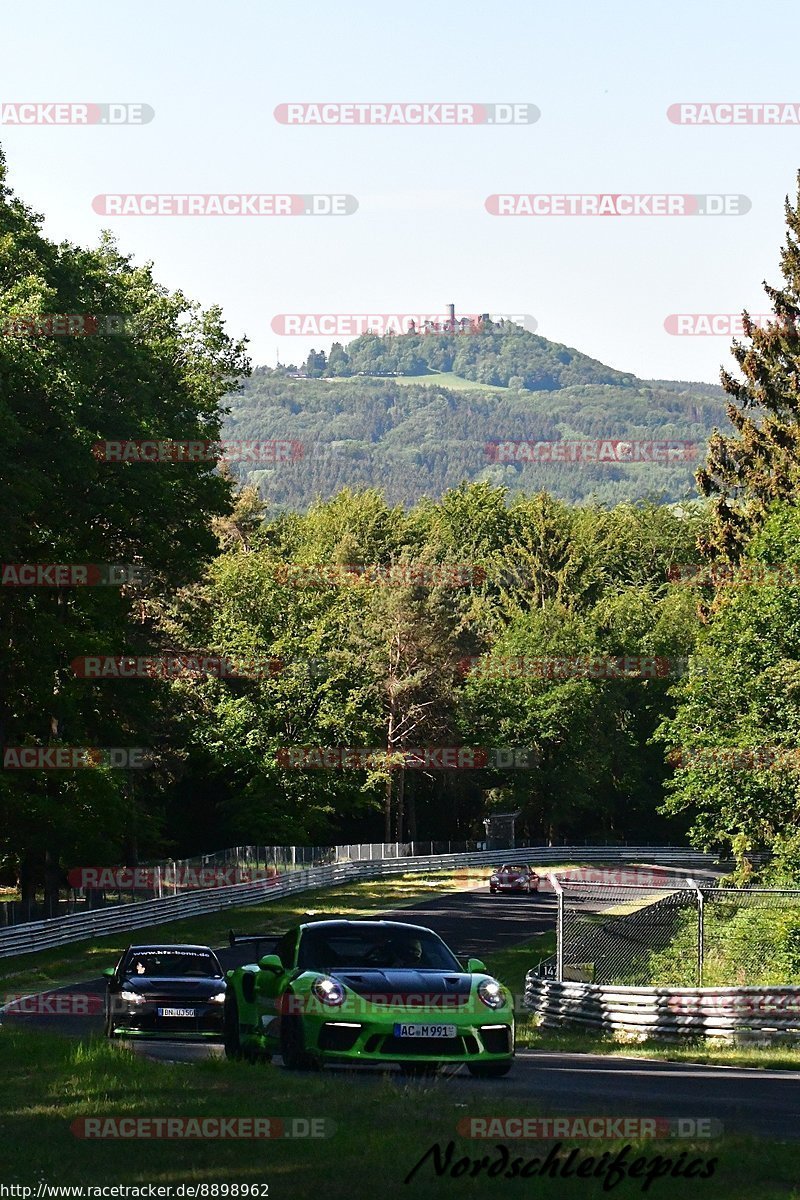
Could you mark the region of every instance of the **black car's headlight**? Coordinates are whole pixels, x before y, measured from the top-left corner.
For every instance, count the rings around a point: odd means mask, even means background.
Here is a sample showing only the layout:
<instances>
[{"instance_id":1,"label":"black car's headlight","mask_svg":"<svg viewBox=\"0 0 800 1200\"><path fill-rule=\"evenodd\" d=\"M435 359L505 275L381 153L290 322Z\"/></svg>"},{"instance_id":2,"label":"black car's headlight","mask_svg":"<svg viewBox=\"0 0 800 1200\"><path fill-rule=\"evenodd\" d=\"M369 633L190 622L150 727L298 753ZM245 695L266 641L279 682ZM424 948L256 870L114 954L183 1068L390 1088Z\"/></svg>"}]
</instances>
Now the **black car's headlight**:
<instances>
[{"instance_id":1,"label":"black car's headlight","mask_svg":"<svg viewBox=\"0 0 800 1200\"><path fill-rule=\"evenodd\" d=\"M120 993L120 999L124 1002L130 1004L145 1004L146 999L142 994L131 990L122 990Z\"/></svg>"},{"instance_id":2,"label":"black car's headlight","mask_svg":"<svg viewBox=\"0 0 800 1200\"><path fill-rule=\"evenodd\" d=\"M490 882L496 883L499 881L499 877L496 875L492 875L490 878Z\"/></svg>"},{"instance_id":3,"label":"black car's headlight","mask_svg":"<svg viewBox=\"0 0 800 1200\"><path fill-rule=\"evenodd\" d=\"M343 987L335 980L323 977L315 981L312 986L312 991L316 998L324 1004L333 1007L339 1007L344 1003L345 997L345 993Z\"/></svg>"},{"instance_id":4,"label":"black car's headlight","mask_svg":"<svg viewBox=\"0 0 800 1200\"><path fill-rule=\"evenodd\" d=\"M479 998L485 1005L491 1009L498 1009L504 1006L505 1002L505 992L503 988L497 981L490 979L485 979L478 984L477 993Z\"/></svg>"},{"instance_id":5,"label":"black car's headlight","mask_svg":"<svg viewBox=\"0 0 800 1200\"><path fill-rule=\"evenodd\" d=\"M221 1004L225 1002L226 996L226 992L223 990L209 997L208 1000L209 1003Z\"/></svg>"}]
</instances>

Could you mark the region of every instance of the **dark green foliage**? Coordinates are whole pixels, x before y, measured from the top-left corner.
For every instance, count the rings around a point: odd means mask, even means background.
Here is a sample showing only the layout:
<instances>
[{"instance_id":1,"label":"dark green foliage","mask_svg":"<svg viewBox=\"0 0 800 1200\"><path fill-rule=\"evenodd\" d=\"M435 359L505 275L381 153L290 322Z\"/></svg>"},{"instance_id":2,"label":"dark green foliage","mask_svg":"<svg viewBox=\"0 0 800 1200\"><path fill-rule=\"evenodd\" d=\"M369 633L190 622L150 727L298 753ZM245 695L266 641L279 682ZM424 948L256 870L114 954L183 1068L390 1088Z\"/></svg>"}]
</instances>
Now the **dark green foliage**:
<instances>
[{"instance_id":1,"label":"dark green foliage","mask_svg":"<svg viewBox=\"0 0 800 1200\"><path fill-rule=\"evenodd\" d=\"M694 496L693 472L698 462L609 464L587 463L535 463L494 461L487 445L500 441L604 440L614 438L686 441L697 445L699 461L710 429L722 419L724 409L713 388L686 391L638 382L576 383L548 393L453 391L436 383L434 375L427 386L375 379L293 379L260 367L232 399L225 434L233 439L295 439L304 445L302 460L266 466L248 462L232 465L238 479L258 485L264 499L277 508L304 509L315 497L330 498L343 487L381 487L389 503L414 504L421 496L436 498L462 481L486 480L514 491L545 491L575 503L590 500L606 505L648 496L663 502L678 502Z\"/></svg>"}]
</instances>

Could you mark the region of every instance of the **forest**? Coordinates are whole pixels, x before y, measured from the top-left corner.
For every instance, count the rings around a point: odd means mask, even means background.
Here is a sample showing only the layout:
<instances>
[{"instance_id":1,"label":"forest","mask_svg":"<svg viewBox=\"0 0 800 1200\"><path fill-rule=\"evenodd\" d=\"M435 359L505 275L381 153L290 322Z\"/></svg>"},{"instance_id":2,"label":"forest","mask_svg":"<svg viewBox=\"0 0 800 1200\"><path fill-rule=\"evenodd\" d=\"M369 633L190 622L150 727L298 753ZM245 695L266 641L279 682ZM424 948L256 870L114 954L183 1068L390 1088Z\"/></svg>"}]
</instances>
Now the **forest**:
<instances>
[{"instance_id":1,"label":"forest","mask_svg":"<svg viewBox=\"0 0 800 1200\"><path fill-rule=\"evenodd\" d=\"M0 774L0 854L3 876L27 889L56 886L69 866L192 854L241 841L270 844L480 836L487 814L519 811L518 834L533 839L690 840L738 857L769 848L788 872L797 855L800 706L800 516L797 505L800 393L800 210L788 203L782 284L767 290L776 318L732 346L735 367L723 373L720 394L634 381L576 356L553 368L544 340L538 390L511 390L537 370L519 345L508 354L508 396L458 395L381 380L298 380L250 367L246 346L227 335L222 314L167 289L106 236L94 250L47 240L38 217L12 192L0 165L0 457L3 473L0 525L3 565L84 565L86 577L44 575L38 586L4 570L0 607L4 771ZM607 437L646 412L648 436L703 437L703 455L690 488L668 480L664 503L653 466L627 493L576 486L535 484L502 473L474 478L464 446L515 436ZM319 466L312 453L273 472L298 470L297 485L238 477L220 454L203 460L107 461L95 452L102 439L219 444L227 437L309 437L335 406L331 446L362 431L367 465L377 431L393 448L392 469L356 477ZM89 748L82 768L25 769L20 749ZM74 337L42 334L42 314L121 315L124 324L96 322ZM426 488L426 456L455 429L461 434ZM481 372L476 342L464 340L449 367ZM119 770L111 750L144 750L146 766ZM532 337L491 330L491 354ZM292 411L299 421L292 429L277 416Z\"/></svg>"}]
</instances>

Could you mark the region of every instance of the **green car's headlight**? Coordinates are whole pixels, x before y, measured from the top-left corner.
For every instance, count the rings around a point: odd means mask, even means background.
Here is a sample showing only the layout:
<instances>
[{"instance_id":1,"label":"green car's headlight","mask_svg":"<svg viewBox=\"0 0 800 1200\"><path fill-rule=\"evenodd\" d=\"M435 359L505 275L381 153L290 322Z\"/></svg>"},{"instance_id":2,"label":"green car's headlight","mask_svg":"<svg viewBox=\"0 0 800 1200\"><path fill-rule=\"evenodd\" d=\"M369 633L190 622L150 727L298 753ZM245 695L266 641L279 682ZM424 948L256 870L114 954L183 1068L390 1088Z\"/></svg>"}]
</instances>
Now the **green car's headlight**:
<instances>
[{"instance_id":1,"label":"green car's headlight","mask_svg":"<svg viewBox=\"0 0 800 1200\"><path fill-rule=\"evenodd\" d=\"M488 1007L492 1009L498 1009L504 1006L505 1002L505 995L504 990L498 982L490 979L480 981L477 989L477 993L480 1000Z\"/></svg>"},{"instance_id":2,"label":"green car's headlight","mask_svg":"<svg viewBox=\"0 0 800 1200\"><path fill-rule=\"evenodd\" d=\"M129 990L122 990L120 993L120 999L125 1002L131 1004L145 1004L145 997L139 993Z\"/></svg>"},{"instance_id":3,"label":"green car's headlight","mask_svg":"<svg viewBox=\"0 0 800 1200\"><path fill-rule=\"evenodd\" d=\"M341 985L335 980L323 977L315 981L312 986L312 991L316 998L324 1004L334 1007L339 1007L343 1004L345 997L345 992Z\"/></svg>"}]
</instances>

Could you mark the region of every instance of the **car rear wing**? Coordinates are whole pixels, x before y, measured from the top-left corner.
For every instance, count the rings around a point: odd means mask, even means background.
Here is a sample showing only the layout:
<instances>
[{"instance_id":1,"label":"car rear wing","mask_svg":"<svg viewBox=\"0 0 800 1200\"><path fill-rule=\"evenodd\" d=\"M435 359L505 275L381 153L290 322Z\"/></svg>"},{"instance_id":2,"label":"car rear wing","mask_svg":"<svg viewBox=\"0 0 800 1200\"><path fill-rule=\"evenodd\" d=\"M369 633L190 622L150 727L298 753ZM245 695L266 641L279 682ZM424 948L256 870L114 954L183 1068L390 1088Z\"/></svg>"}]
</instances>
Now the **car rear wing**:
<instances>
[{"instance_id":1,"label":"car rear wing","mask_svg":"<svg viewBox=\"0 0 800 1200\"><path fill-rule=\"evenodd\" d=\"M232 947L238 944L257 943L265 941L275 941L276 934L252 935L239 935L235 933L233 929L230 929L228 936L229 945Z\"/></svg>"}]
</instances>

